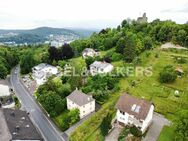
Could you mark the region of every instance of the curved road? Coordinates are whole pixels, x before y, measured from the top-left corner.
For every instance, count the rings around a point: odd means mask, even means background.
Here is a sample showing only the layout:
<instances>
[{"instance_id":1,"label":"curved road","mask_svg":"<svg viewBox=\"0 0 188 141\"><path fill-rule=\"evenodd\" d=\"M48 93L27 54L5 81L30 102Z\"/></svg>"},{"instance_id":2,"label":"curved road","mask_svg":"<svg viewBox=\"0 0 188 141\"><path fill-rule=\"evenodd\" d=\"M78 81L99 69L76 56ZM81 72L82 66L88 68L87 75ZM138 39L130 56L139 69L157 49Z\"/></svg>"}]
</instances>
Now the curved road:
<instances>
[{"instance_id":1,"label":"curved road","mask_svg":"<svg viewBox=\"0 0 188 141\"><path fill-rule=\"evenodd\" d=\"M64 137L61 136L61 132L59 132L53 124L43 112L35 101L35 100L29 93L25 88L20 81L19 76L19 71L20 71L19 67L17 67L12 70L10 81L15 92L21 102L22 105L25 110L30 113L30 117L33 122L40 131L45 141L66 141L67 139L67 138L63 132L63 135Z\"/></svg>"}]
</instances>

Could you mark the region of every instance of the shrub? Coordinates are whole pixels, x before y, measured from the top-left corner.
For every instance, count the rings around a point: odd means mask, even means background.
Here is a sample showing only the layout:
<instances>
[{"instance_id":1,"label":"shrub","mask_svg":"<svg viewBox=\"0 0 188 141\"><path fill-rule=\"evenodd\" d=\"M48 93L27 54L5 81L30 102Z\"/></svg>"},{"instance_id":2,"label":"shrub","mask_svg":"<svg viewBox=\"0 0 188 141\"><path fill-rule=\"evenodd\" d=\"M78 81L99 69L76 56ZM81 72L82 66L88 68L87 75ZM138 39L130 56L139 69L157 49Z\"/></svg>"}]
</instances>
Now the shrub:
<instances>
[{"instance_id":1,"label":"shrub","mask_svg":"<svg viewBox=\"0 0 188 141\"><path fill-rule=\"evenodd\" d=\"M149 57L151 54L151 52L146 52L145 56L146 54L146 57Z\"/></svg>"},{"instance_id":2,"label":"shrub","mask_svg":"<svg viewBox=\"0 0 188 141\"><path fill-rule=\"evenodd\" d=\"M184 64L188 61L186 59L181 57L182 58L177 58L177 62L180 64Z\"/></svg>"},{"instance_id":3,"label":"shrub","mask_svg":"<svg viewBox=\"0 0 188 141\"><path fill-rule=\"evenodd\" d=\"M157 52L155 55L155 58L159 58L159 54Z\"/></svg>"},{"instance_id":4,"label":"shrub","mask_svg":"<svg viewBox=\"0 0 188 141\"><path fill-rule=\"evenodd\" d=\"M141 63L142 62L140 57L136 57L133 61L134 64L137 65Z\"/></svg>"},{"instance_id":5,"label":"shrub","mask_svg":"<svg viewBox=\"0 0 188 141\"><path fill-rule=\"evenodd\" d=\"M79 117L80 114L78 109L72 109L74 110L70 110L63 118L61 123L61 127L63 131L67 130L70 126L74 124L80 120L80 115Z\"/></svg>"},{"instance_id":6,"label":"shrub","mask_svg":"<svg viewBox=\"0 0 188 141\"><path fill-rule=\"evenodd\" d=\"M126 138L127 136L130 132L130 128L129 127L125 127L121 133L120 134L118 138L118 141L124 141L125 140L125 136Z\"/></svg>"},{"instance_id":7,"label":"shrub","mask_svg":"<svg viewBox=\"0 0 188 141\"><path fill-rule=\"evenodd\" d=\"M159 78L161 83L167 83L174 82L176 80L177 76L177 75L173 66L167 65L169 66L164 67L161 73L160 74L160 78Z\"/></svg>"},{"instance_id":8,"label":"shrub","mask_svg":"<svg viewBox=\"0 0 188 141\"><path fill-rule=\"evenodd\" d=\"M123 57L123 55L119 53L113 53L111 58L113 62L114 61L120 61Z\"/></svg>"},{"instance_id":9,"label":"shrub","mask_svg":"<svg viewBox=\"0 0 188 141\"><path fill-rule=\"evenodd\" d=\"M58 60L58 65L62 68L64 68L67 63L65 62L67 61L61 60L59 62Z\"/></svg>"},{"instance_id":10,"label":"shrub","mask_svg":"<svg viewBox=\"0 0 188 141\"><path fill-rule=\"evenodd\" d=\"M108 113L106 117L105 116L100 126L101 132L103 136L106 136L111 128L112 126L111 127L112 114L110 113Z\"/></svg>"},{"instance_id":11,"label":"shrub","mask_svg":"<svg viewBox=\"0 0 188 141\"><path fill-rule=\"evenodd\" d=\"M86 66L88 70L90 66L95 60L95 58L91 57L87 57L85 60Z\"/></svg>"},{"instance_id":12,"label":"shrub","mask_svg":"<svg viewBox=\"0 0 188 141\"><path fill-rule=\"evenodd\" d=\"M110 62L112 61L110 57L104 57L103 60L104 61L108 63L112 63Z\"/></svg>"},{"instance_id":13,"label":"shrub","mask_svg":"<svg viewBox=\"0 0 188 141\"><path fill-rule=\"evenodd\" d=\"M130 130L131 134L132 134L137 137L141 137L142 136L142 132L135 126L131 127Z\"/></svg>"}]
</instances>

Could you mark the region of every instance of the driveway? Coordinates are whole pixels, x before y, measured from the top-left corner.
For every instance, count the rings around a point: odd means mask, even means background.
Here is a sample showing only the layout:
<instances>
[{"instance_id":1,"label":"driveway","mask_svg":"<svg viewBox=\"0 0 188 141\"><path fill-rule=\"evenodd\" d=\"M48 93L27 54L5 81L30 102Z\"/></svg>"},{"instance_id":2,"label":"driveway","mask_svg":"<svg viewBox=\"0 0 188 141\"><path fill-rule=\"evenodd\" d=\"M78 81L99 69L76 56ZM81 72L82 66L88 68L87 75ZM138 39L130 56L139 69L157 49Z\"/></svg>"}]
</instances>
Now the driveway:
<instances>
[{"instance_id":1,"label":"driveway","mask_svg":"<svg viewBox=\"0 0 188 141\"><path fill-rule=\"evenodd\" d=\"M120 126L115 126L105 138L105 141L118 141L119 134L120 134L123 128L118 127Z\"/></svg>"},{"instance_id":2,"label":"driveway","mask_svg":"<svg viewBox=\"0 0 188 141\"><path fill-rule=\"evenodd\" d=\"M164 125L170 125L170 122L163 116L157 113L154 113L153 120L153 122L148 131L145 138L144 137L143 141L157 141L157 140Z\"/></svg>"}]
</instances>

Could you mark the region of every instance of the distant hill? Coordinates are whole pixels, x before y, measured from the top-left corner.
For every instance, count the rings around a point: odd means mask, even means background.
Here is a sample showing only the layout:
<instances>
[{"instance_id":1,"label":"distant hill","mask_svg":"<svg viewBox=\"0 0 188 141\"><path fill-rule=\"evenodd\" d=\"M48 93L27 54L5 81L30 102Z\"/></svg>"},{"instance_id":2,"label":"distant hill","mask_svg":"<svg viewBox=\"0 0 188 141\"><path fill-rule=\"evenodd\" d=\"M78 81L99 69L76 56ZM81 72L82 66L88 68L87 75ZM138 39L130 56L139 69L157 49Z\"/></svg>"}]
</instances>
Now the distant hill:
<instances>
[{"instance_id":1,"label":"distant hill","mask_svg":"<svg viewBox=\"0 0 188 141\"><path fill-rule=\"evenodd\" d=\"M39 28L28 30L0 30L0 42L4 43L9 42L13 42L16 44L28 43L28 44L32 43L36 43L48 41L53 40L60 40L62 39L66 41L73 40L90 36L94 31L85 29L71 29L59 28L43 27L39 27Z\"/></svg>"}]
</instances>

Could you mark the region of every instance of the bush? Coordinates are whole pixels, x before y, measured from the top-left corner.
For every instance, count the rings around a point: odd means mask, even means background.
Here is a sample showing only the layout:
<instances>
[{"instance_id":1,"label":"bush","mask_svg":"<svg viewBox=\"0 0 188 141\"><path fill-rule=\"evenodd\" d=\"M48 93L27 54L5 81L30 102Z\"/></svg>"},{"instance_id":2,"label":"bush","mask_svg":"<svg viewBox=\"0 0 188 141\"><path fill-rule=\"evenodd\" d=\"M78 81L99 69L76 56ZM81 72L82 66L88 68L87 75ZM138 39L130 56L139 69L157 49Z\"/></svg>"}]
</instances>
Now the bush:
<instances>
[{"instance_id":1,"label":"bush","mask_svg":"<svg viewBox=\"0 0 188 141\"><path fill-rule=\"evenodd\" d=\"M149 57L151 54L151 52L146 52L145 56L146 54L146 57Z\"/></svg>"},{"instance_id":2,"label":"bush","mask_svg":"<svg viewBox=\"0 0 188 141\"><path fill-rule=\"evenodd\" d=\"M39 102L41 103L45 110L49 113L51 117L54 117L60 114L66 107L66 102L65 98L64 100L60 99L62 98L54 92L50 91L49 90L46 94L40 95L38 97Z\"/></svg>"},{"instance_id":3,"label":"bush","mask_svg":"<svg viewBox=\"0 0 188 141\"><path fill-rule=\"evenodd\" d=\"M178 112L178 118L175 123L175 137L177 141L187 141L188 139L188 110L182 110Z\"/></svg>"},{"instance_id":4,"label":"bush","mask_svg":"<svg viewBox=\"0 0 188 141\"><path fill-rule=\"evenodd\" d=\"M122 60L123 56L122 54L118 53L114 52L116 53L113 53L111 58L113 62L114 61L118 61Z\"/></svg>"},{"instance_id":5,"label":"bush","mask_svg":"<svg viewBox=\"0 0 188 141\"><path fill-rule=\"evenodd\" d=\"M142 136L142 132L135 126L131 127L130 130L131 134L132 134L137 137L141 137Z\"/></svg>"},{"instance_id":6,"label":"bush","mask_svg":"<svg viewBox=\"0 0 188 141\"><path fill-rule=\"evenodd\" d=\"M108 63L112 63L110 62L112 61L110 57L104 57L103 60L104 61Z\"/></svg>"},{"instance_id":7,"label":"bush","mask_svg":"<svg viewBox=\"0 0 188 141\"><path fill-rule=\"evenodd\" d=\"M58 60L58 65L62 68L64 68L67 63L65 62L67 61L61 60L59 62Z\"/></svg>"},{"instance_id":8,"label":"bush","mask_svg":"<svg viewBox=\"0 0 188 141\"><path fill-rule=\"evenodd\" d=\"M85 60L86 66L88 70L90 66L95 60L95 58L91 57L87 57Z\"/></svg>"},{"instance_id":9,"label":"bush","mask_svg":"<svg viewBox=\"0 0 188 141\"><path fill-rule=\"evenodd\" d=\"M180 64L184 64L188 61L186 59L181 57L182 58L177 58L177 62Z\"/></svg>"},{"instance_id":10,"label":"bush","mask_svg":"<svg viewBox=\"0 0 188 141\"><path fill-rule=\"evenodd\" d=\"M75 110L70 110L63 118L61 123L61 127L63 131L67 130L70 126L74 124L80 120L80 115L79 117L80 114L78 109L73 109Z\"/></svg>"},{"instance_id":11,"label":"bush","mask_svg":"<svg viewBox=\"0 0 188 141\"><path fill-rule=\"evenodd\" d=\"M159 58L159 54L157 52L155 55L155 58Z\"/></svg>"},{"instance_id":12,"label":"bush","mask_svg":"<svg viewBox=\"0 0 188 141\"><path fill-rule=\"evenodd\" d=\"M100 126L101 132L103 136L106 136L111 128L112 126L111 127L112 114L110 113L108 113L106 117L105 116Z\"/></svg>"},{"instance_id":13,"label":"bush","mask_svg":"<svg viewBox=\"0 0 188 141\"><path fill-rule=\"evenodd\" d=\"M118 141L125 141L125 139L130 132L130 128L129 127L125 127L121 133L120 134L118 138Z\"/></svg>"},{"instance_id":14,"label":"bush","mask_svg":"<svg viewBox=\"0 0 188 141\"><path fill-rule=\"evenodd\" d=\"M141 62L142 62L140 57L136 57L133 61L134 64L137 65L141 64Z\"/></svg>"},{"instance_id":15,"label":"bush","mask_svg":"<svg viewBox=\"0 0 188 141\"><path fill-rule=\"evenodd\" d=\"M161 73L160 74L160 78L159 78L161 83L167 83L174 82L176 80L177 76L177 75L173 66L167 65L169 66L164 67Z\"/></svg>"}]
</instances>

